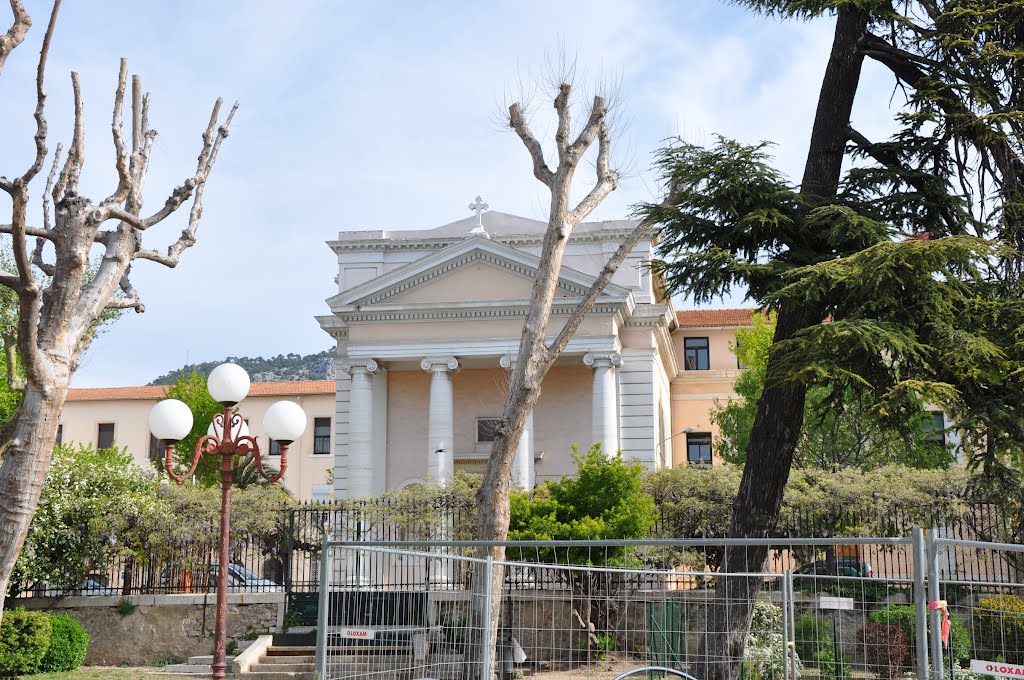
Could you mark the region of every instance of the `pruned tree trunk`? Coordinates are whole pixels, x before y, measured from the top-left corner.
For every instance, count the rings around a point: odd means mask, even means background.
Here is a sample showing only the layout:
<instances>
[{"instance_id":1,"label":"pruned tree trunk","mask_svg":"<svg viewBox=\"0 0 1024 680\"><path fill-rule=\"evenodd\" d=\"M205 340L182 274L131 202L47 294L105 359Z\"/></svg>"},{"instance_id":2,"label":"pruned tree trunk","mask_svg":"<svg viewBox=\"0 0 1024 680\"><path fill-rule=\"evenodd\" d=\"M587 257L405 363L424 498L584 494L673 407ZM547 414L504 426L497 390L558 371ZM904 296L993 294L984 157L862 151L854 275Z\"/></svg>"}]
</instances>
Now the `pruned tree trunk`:
<instances>
[{"instance_id":1,"label":"pruned tree trunk","mask_svg":"<svg viewBox=\"0 0 1024 680\"><path fill-rule=\"evenodd\" d=\"M534 176L550 189L549 219L540 257L540 263L523 329L517 361L512 372L507 399L478 496L478 540L502 541L507 538L510 520L511 469L518 444L528 416L540 397L542 381L626 257L650 230L650 224L645 221L635 228L606 264L590 289L577 306L552 343L546 343L551 309L566 246L574 228L587 217L616 186L619 174L610 166L611 134L606 103L602 96L595 97L584 127L573 141L570 136L570 84L562 83L554 100L558 121L555 140L559 162L553 171L547 166L540 143L531 132L518 102L509 108L508 122L531 154ZM484 659L484 630L489 631L490 647L488 677L493 674L504 574L504 546L492 546L484 553L498 562L489 573L485 563L479 563L473 577L474 611L469 649L471 660ZM583 155L596 139L598 143L595 184L589 193L574 207L570 204L570 194L575 171ZM490 583L490 613L483 609ZM480 667L467 665L467 673L477 673Z\"/></svg>"},{"instance_id":2,"label":"pruned tree trunk","mask_svg":"<svg viewBox=\"0 0 1024 680\"><path fill-rule=\"evenodd\" d=\"M97 203L78 193L84 158L83 101L77 73L71 73L75 112L73 136L63 166L58 143L42 195L43 225L33 227L26 222L31 183L41 171L48 155L44 80L46 61L61 1L55 1L37 65L35 156L25 173L13 179L0 176L0 188L12 199L12 222L0 225L0 233L11 235L15 271L0 270L0 284L17 294L18 312L15 336L5 332L5 343L15 342L24 371L22 404L0 436L0 615L9 581L39 501L52 456L59 416L75 369L105 311L130 308L142 313L144 307L128 276L134 259L148 259L174 268L184 250L194 244L202 208L202 192L236 108L218 128L221 101L217 102L205 131L195 173L174 189L161 207L147 217L142 214L142 192L156 132L148 127L149 95L143 92L139 77L132 77L130 140L124 140L122 114L128 76L126 62L122 59L115 92L111 127L118 183L112 194ZM176 212L189 199L192 203L186 228L166 252L142 249L142 233ZM21 43L32 21L19 0L10 0L15 23L0 39L0 71L11 51ZM103 254L96 271L89 273L90 253L97 246ZM53 261L47 262L44 256L47 245L53 249ZM50 277L45 289L37 272ZM28 238L35 237L35 248L28 247Z\"/></svg>"},{"instance_id":3,"label":"pruned tree trunk","mask_svg":"<svg viewBox=\"0 0 1024 680\"><path fill-rule=\"evenodd\" d=\"M766 385L760 398L746 452L746 461L738 494L733 506L730 538L760 538L768 536L776 524L803 421L806 385L774 380L779 356L769 354ZM857 47L867 30L867 14L844 4L838 11L834 41L822 84L800 191L810 207L826 203L838 192L851 112L859 81L863 56ZM703 640L696 676L708 680L735 680L739 675L755 601L762 584L760 578L728 575L763 571L769 554L766 546L726 549L713 605L710 609L707 633ZM779 309L773 345L793 337L797 332L821 322L827 311L823 307L785 302Z\"/></svg>"}]
</instances>

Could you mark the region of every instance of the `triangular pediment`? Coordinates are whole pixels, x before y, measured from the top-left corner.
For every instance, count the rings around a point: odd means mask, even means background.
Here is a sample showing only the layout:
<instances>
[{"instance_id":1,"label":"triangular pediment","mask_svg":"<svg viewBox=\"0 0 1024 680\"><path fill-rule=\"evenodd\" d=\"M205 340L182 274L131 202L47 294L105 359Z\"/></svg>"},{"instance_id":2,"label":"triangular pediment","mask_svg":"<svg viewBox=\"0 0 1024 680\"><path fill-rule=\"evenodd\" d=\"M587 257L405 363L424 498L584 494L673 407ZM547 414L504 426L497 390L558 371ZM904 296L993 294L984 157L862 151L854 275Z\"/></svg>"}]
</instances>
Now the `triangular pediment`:
<instances>
[{"instance_id":1,"label":"triangular pediment","mask_svg":"<svg viewBox=\"0 0 1024 680\"><path fill-rule=\"evenodd\" d=\"M452 302L529 300L539 264L537 256L480 236L469 237L391 272L342 292L327 301L335 312L383 305L434 305ZM563 266L555 298L579 299L587 292L595 280L594 276ZM625 300L629 295L629 289L610 283L601 297L601 301Z\"/></svg>"}]
</instances>

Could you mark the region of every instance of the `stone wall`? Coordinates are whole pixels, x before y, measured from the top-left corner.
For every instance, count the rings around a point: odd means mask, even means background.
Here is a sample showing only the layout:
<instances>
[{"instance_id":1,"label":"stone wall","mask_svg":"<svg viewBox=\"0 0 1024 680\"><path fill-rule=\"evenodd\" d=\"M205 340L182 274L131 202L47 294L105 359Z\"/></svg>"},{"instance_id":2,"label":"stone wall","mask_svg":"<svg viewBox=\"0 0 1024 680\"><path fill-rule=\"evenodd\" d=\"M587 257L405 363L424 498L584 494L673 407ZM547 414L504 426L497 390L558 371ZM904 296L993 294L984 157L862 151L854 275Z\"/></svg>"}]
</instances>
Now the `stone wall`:
<instances>
[{"instance_id":1,"label":"stone wall","mask_svg":"<svg viewBox=\"0 0 1024 680\"><path fill-rule=\"evenodd\" d=\"M144 665L153 660L211 654L213 644L213 631L215 619L215 594L211 592L208 596L183 594L97 597L33 598L15 601L15 606L67 613L82 623L91 637L86 663L100 665ZM284 593L237 593L229 595L227 638L238 640L250 633L280 632L284 614ZM123 598L137 607L129 613L122 613L127 608L117 606Z\"/></svg>"}]
</instances>

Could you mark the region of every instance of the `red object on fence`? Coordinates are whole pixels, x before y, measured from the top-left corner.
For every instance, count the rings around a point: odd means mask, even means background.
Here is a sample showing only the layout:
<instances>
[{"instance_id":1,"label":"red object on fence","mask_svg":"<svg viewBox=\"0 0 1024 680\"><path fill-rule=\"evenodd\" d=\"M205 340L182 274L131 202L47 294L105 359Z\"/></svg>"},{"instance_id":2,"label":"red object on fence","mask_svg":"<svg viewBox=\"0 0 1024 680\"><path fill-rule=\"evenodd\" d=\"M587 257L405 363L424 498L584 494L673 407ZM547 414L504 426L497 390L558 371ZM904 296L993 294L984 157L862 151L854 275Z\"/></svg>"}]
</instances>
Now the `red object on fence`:
<instances>
[{"instance_id":1,"label":"red object on fence","mask_svg":"<svg viewBox=\"0 0 1024 680\"><path fill-rule=\"evenodd\" d=\"M942 612L941 636L944 647L948 648L951 625L947 602L943 600L928 601L928 610L938 610Z\"/></svg>"}]
</instances>

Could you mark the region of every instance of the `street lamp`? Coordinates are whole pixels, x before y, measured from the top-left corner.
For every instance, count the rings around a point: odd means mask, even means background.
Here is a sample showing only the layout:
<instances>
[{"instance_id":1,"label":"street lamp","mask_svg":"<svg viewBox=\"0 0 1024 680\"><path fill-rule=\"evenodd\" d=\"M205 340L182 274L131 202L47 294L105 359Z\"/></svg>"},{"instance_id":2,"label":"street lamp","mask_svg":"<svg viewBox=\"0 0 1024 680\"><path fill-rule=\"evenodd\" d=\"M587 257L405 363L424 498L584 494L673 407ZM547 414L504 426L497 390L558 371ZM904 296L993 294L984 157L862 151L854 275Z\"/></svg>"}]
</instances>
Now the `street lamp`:
<instances>
[{"instance_id":1,"label":"street lamp","mask_svg":"<svg viewBox=\"0 0 1024 680\"><path fill-rule=\"evenodd\" d=\"M193 416L188 406L179 400L169 399L158 402L150 412L149 425L152 435L165 443L164 465L168 475L179 484L192 476L203 456L213 458L220 456L221 482L221 500L216 618L212 669L215 680L222 680L226 674L226 625L229 560L230 491L235 471L253 463L261 476L271 483L278 481L286 470L288 446L300 437L306 426L306 416L297 404L287 401L279 401L270 406L264 415L264 430L272 441L277 441L281 447L280 470L274 474L268 474L264 468L258 443L249 433L244 419L233 411L233 407L244 399L249 392L250 380L245 370L235 364L227 363L216 367L207 378L208 393L225 408L223 413L214 416L206 435L197 441L190 467L184 475L174 472L173 453L175 444L190 433L193 423Z\"/></svg>"}]
</instances>

